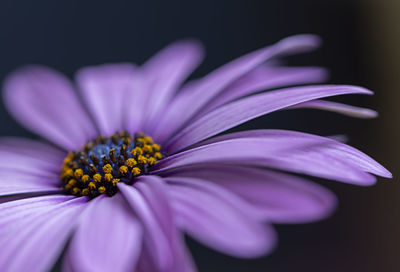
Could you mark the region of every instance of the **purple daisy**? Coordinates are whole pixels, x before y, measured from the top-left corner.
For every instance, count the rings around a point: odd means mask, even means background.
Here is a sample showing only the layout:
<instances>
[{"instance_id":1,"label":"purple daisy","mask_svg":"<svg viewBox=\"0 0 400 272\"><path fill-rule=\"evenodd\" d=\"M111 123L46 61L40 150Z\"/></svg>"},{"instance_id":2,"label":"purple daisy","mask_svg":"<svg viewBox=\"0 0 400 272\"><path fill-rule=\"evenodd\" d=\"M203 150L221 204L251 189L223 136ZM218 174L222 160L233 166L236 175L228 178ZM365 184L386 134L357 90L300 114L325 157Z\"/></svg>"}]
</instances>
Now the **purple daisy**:
<instances>
[{"instance_id":1,"label":"purple daisy","mask_svg":"<svg viewBox=\"0 0 400 272\"><path fill-rule=\"evenodd\" d=\"M302 108L314 108L333 111L357 117L374 117L374 111L322 100L326 97L349 94L373 94L362 87L338 85L318 85L282 88L288 86L321 82L325 77L324 69L313 67L286 67L277 65L277 58L314 49L320 42L314 35L297 35L280 41L274 45L250 53L219 68L203 78L184 83L185 78L199 65L203 55L202 47L196 41L181 41L168 46L140 67L130 64L110 64L80 69L76 77L76 87L64 76L45 67L33 66L23 68L10 75L4 86L4 100L11 114L23 125L50 142L13 138L0 138L1 169L0 190L0 271L45 271L50 270L63 251L63 270L69 271L196 271L183 239L183 232L217 251L237 257L250 258L261 256L273 250L277 240L272 223L303 223L321 219L329 215L335 207L336 199L331 192L294 174L300 174L359 185L373 185L376 181L375 175L390 178L390 172L365 154L335 139L286 130L255 130L219 135L224 131L257 117L279 110Z\"/></svg>"}]
</instances>

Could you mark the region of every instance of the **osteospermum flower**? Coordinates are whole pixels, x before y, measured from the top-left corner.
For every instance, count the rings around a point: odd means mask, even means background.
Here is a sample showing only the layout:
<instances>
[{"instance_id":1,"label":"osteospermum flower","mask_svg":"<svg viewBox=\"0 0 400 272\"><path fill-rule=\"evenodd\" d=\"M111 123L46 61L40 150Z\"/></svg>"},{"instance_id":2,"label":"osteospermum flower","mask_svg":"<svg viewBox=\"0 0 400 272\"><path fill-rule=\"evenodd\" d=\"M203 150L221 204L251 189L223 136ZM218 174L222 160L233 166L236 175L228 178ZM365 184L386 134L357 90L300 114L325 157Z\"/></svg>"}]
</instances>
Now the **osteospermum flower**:
<instances>
[{"instance_id":1,"label":"osteospermum flower","mask_svg":"<svg viewBox=\"0 0 400 272\"><path fill-rule=\"evenodd\" d=\"M260 93L260 91L322 81L325 74L320 68L293 68L277 66L275 59L282 56L311 50L319 44L318 38L311 35L298 35L246 55L219 68L203 78L182 84L202 58L202 48L196 41L182 41L169 46L140 67L130 64L113 64L84 68L77 73L76 86L59 73L44 67L32 66L16 71L4 83L4 100L10 112L22 124L51 143L15 138L0 139L0 196L0 245L0 271L44 271L50 269L63 251L63 268L67 271L191 271L195 268L183 241L183 232L217 251L237 257L250 258L268 254L277 242L271 223L302 223L317 220L328 216L335 206L335 196L324 188L294 174L300 174L360 185L371 185L377 180L373 175L391 177L390 173L367 155L337 140L298 132L281 130L255 130L219 135L226 130L259 116L276 111L297 108L318 108L360 117L373 117L373 111L321 100L326 97L348 94L372 94L364 88L338 85L318 85L287 88Z\"/></svg>"}]
</instances>

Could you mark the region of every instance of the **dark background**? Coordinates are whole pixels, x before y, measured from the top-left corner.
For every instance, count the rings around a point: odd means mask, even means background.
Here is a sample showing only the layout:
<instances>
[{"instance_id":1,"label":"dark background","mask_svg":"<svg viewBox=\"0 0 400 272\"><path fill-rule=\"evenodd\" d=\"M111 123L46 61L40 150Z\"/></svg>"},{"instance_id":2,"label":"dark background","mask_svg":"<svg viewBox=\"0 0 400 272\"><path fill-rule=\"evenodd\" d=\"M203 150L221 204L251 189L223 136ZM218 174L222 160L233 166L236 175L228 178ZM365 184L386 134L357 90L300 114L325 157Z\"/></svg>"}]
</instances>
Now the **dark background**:
<instances>
[{"instance_id":1,"label":"dark background","mask_svg":"<svg viewBox=\"0 0 400 272\"><path fill-rule=\"evenodd\" d=\"M400 114L395 105L399 85L396 73L400 63L396 50L399 36L395 21L400 12L394 0L379 4L370 1L306 0L233 0L219 1L213 0L191 1L186 0L152 1L58 1L2 0L0 4L0 81L12 70L23 64L38 63L54 67L72 77L75 70L81 66L112 62L128 61L141 63L166 44L180 38L193 37L203 41L207 50L206 60L193 76L202 76L212 69L242 54L274 42L288 35L302 33L317 33L324 39L324 47L314 53L290 58L289 63L297 65L317 65L327 67L331 72L330 82L361 85L376 91L376 97L349 97L336 99L348 103L370 107L379 111L380 117L374 120L357 120L329 113L307 110L279 113L260 118L242 127L284 128L310 132L322 135L349 134L351 144L371 155L397 174L396 156ZM271 255L257 260L239 260L216 253L190 240L189 244L200 271L400 271L400 262L398 257L400 220L398 190L396 178L392 181L383 181L375 187L363 188L327 181L319 181L337 193L340 203L339 209L330 219L313 224L286 226L277 226L280 239L279 248ZM19 126L0 105L0 135L34 136Z\"/></svg>"}]
</instances>

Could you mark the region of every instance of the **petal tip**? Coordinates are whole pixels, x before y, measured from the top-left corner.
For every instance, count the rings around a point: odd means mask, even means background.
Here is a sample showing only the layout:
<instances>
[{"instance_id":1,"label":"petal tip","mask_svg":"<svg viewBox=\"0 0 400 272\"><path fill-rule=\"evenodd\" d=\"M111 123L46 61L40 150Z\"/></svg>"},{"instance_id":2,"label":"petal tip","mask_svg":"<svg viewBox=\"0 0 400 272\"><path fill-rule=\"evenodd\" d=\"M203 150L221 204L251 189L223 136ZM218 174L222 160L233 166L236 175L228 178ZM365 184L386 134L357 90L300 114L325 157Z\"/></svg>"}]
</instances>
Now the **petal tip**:
<instances>
[{"instance_id":1,"label":"petal tip","mask_svg":"<svg viewBox=\"0 0 400 272\"><path fill-rule=\"evenodd\" d=\"M283 47L287 47L289 48L294 46L298 47L302 47L304 52L310 51L315 49L321 46L322 44L322 40L318 35L312 34L300 34L292 36L283 39L279 41L279 45L280 43Z\"/></svg>"}]
</instances>

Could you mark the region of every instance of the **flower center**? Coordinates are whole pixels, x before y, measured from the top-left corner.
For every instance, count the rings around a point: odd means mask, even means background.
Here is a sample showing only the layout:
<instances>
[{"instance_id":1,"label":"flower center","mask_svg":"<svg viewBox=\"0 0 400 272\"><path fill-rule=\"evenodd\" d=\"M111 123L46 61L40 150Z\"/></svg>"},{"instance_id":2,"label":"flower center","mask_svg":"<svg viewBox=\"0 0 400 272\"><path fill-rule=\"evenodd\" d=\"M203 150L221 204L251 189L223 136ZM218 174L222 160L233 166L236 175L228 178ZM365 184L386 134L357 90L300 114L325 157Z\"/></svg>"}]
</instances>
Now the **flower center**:
<instances>
[{"instance_id":1,"label":"flower center","mask_svg":"<svg viewBox=\"0 0 400 272\"><path fill-rule=\"evenodd\" d=\"M148 173L149 169L159 160L164 156L160 152L160 146L154 143L151 137L147 136L142 133L137 134L132 138L130 134L126 132L120 132L114 134L110 137L99 136L94 140L87 143L83 149L71 152L67 156L64 161L61 173L61 178L63 182L63 189L67 193L79 196L88 196L92 198L102 194L113 195L117 192L117 186L118 182L123 182L128 184L132 184L135 177Z\"/></svg>"}]
</instances>

